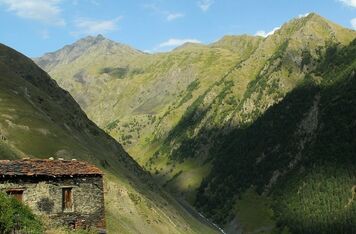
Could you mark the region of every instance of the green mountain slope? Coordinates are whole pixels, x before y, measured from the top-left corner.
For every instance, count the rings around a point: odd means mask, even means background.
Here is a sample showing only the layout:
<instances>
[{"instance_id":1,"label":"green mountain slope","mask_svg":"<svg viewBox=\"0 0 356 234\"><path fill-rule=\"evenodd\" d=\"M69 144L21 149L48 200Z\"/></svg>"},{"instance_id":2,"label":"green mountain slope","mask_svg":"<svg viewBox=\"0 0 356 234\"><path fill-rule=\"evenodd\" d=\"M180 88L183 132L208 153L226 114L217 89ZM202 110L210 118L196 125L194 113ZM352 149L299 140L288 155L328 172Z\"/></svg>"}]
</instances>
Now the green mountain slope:
<instances>
[{"instance_id":1,"label":"green mountain slope","mask_svg":"<svg viewBox=\"0 0 356 234\"><path fill-rule=\"evenodd\" d=\"M1 44L0 50L0 159L10 159L27 157L46 158L53 156L68 159L73 158L90 161L103 169L106 175L105 185L107 220L109 233L185 233L216 232L209 227L197 220L179 204L156 186L152 179L124 150L116 141L90 121L71 96L65 91L58 87L57 83L29 59L17 52Z\"/></svg>"},{"instance_id":2,"label":"green mountain slope","mask_svg":"<svg viewBox=\"0 0 356 234\"><path fill-rule=\"evenodd\" d=\"M194 204L212 219L221 224L228 224L227 230L234 232L237 228L247 232L261 232L271 230L278 225L281 229L295 225L301 228L292 230L301 233L309 228L292 221L297 201L278 197L295 188L293 183L283 191L278 178L290 178L286 176L301 164L307 148L316 138L314 133L319 127L320 112L317 107L325 101L324 87L328 80L340 80L332 76L350 76L350 68L355 60L351 43L356 37L356 32L337 25L316 14L310 14L305 17L292 19L272 35L266 38L249 36L227 36L211 45L187 44L169 53L123 56L127 59L132 58L133 62L126 60L127 64L115 65L113 61L120 59L121 55L115 55L109 64L105 59L105 46L97 46L78 57L70 66L54 67L50 72L59 84L74 95L91 119L122 143L126 150L167 188ZM93 86L78 82L74 76L65 73L68 68L73 69L73 75L85 70L84 80L97 82ZM314 219L320 226L310 227L314 231L327 229L327 216L319 215L321 219ZM325 211L323 206L317 206L316 200L305 200L306 204L300 207L311 207L321 213ZM256 213L265 213L266 219L259 222L246 207L255 206ZM81 97L93 100L88 107L80 103ZM290 207L274 204L279 199L283 199ZM339 56L338 64L332 65L334 56ZM304 166L301 170L309 172L311 167ZM127 71L116 75L124 67ZM258 202L251 201L251 197L257 198ZM310 201L316 206L307 206ZM298 210L301 217L305 214ZM346 227L344 222L339 228ZM277 155L269 159L270 154ZM301 222L308 222L300 217ZM297 190L294 195L302 193Z\"/></svg>"},{"instance_id":3,"label":"green mountain slope","mask_svg":"<svg viewBox=\"0 0 356 234\"><path fill-rule=\"evenodd\" d=\"M210 214L212 218L222 223L226 222L227 214L239 216L236 205L245 199L240 197L247 191L252 188L264 197L269 196L272 200L270 206L273 210L274 216L278 226L282 227L287 226L292 233L354 233L356 227L353 221L356 216L356 209L354 204L355 182L355 159L354 155L356 148L355 136L356 132L355 117L356 85L356 38L348 47L331 47L315 70L309 73L306 80L297 88L287 94L283 100L270 108L252 124L246 127L232 129L229 134L223 136L221 143L212 154L216 159L210 175L204 181L199 189L196 205L206 213Z\"/></svg>"}]
</instances>

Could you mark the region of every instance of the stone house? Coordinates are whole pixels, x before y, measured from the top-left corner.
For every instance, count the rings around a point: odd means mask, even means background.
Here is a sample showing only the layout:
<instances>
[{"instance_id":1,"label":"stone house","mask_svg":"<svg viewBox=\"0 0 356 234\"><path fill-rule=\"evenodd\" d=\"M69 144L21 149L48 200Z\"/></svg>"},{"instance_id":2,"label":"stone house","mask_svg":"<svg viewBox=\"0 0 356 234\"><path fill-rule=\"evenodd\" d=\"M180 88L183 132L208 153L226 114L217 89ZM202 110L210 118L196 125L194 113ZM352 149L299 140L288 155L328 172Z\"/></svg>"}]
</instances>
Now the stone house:
<instances>
[{"instance_id":1,"label":"stone house","mask_svg":"<svg viewBox=\"0 0 356 234\"><path fill-rule=\"evenodd\" d=\"M12 196L28 205L32 209L35 214L47 216L51 222L55 224L64 225L74 228L82 228L95 227L104 232L105 228L104 194L103 189L103 173L96 167L86 162L73 160L39 160L25 159L23 160L0 160L0 190Z\"/></svg>"}]
</instances>

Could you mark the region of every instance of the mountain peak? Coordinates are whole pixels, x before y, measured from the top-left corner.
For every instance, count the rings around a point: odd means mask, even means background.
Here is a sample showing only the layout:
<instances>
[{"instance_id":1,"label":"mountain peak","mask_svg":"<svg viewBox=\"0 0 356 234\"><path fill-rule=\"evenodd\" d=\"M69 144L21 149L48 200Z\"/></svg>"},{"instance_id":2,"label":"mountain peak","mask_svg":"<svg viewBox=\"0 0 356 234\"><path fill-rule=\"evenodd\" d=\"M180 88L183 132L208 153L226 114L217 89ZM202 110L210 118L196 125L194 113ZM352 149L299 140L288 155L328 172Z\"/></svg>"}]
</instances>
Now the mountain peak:
<instances>
[{"instance_id":1,"label":"mountain peak","mask_svg":"<svg viewBox=\"0 0 356 234\"><path fill-rule=\"evenodd\" d=\"M316 45L321 46L320 42L325 42L325 41L344 44L346 45L353 38L355 34L349 29L343 27L337 24L332 22L316 13L312 12L314 13L310 13L296 17L283 25L276 33L272 35L270 40L287 38L294 39L300 42L306 43L308 44L313 43Z\"/></svg>"},{"instance_id":2,"label":"mountain peak","mask_svg":"<svg viewBox=\"0 0 356 234\"><path fill-rule=\"evenodd\" d=\"M173 51L179 51L183 50L192 49L198 48L205 47L205 45L201 43L191 42L187 42L175 48Z\"/></svg>"},{"instance_id":3,"label":"mountain peak","mask_svg":"<svg viewBox=\"0 0 356 234\"><path fill-rule=\"evenodd\" d=\"M106 38L102 35L102 34L98 34L96 37L97 40L102 40Z\"/></svg>"},{"instance_id":4,"label":"mountain peak","mask_svg":"<svg viewBox=\"0 0 356 234\"><path fill-rule=\"evenodd\" d=\"M80 39L73 44L82 43L91 43L95 44L103 41L110 41L110 40L106 38L101 34L96 35L98 36L94 36L90 35Z\"/></svg>"},{"instance_id":5,"label":"mountain peak","mask_svg":"<svg viewBox=\"0 0 356 234\"><path fill-rule=\"evenodd\" d=\"M299 16L298 19L301 20L305 20L307 22L314 22L324 24L329 24L333 23L320 15L314 12L311 13L309 13L303 16Z\"/></svg>"},{"instance_id":6,"label":"mountain peak","mask_svg":"<svg viewBox=\"0 0 356 234\"><path fill-rule=\"evenodd\" d=\"M133 56L139 54L143 54L142 52L135 49L127 45L116 42L106 38L102 34L98 34L97 36L90 35L85 37L78 40L72 44L64 46L63 48L58 50L54 52L48 53L43 56L39 58L34 58L34 60L39 66L45 70L50 71L54 67L60 64L67 64L71 63L77 59L82 56L87 56L91 53L95 53L97 55L120 54L125 57Z\"/></svg>"},{"instance_id":7,"label":"mountain peak","mask_svg":"<svg viewBox=\"0 0 356 234\"><path fill-rule=\"evenodd\" d=\"M222 38L219 40L209 45L210 47L215 48L224 48L233 51L238 52L245 51L245 49L249 48L253 48L259 43L262 41L262 38L245 34L241 35L227 35Z\"/></svg>"}]
</instances>

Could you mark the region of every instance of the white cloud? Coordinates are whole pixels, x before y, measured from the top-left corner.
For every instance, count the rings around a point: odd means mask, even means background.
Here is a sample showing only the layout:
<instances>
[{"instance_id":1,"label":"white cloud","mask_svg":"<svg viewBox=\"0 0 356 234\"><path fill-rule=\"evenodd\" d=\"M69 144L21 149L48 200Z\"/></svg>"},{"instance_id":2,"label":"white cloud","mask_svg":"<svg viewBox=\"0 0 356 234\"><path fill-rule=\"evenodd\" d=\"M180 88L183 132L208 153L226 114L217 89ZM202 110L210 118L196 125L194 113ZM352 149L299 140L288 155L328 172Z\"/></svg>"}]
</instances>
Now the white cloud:
<instances>
[{"instance_id":1,"label":"white cloud","mask_svg":"<svg viewBox=\"0 0 356 234\"><path fill-rule=\"evenodd\" d=\"M185 16L183 13L177 12L172 12L164 10L163 10L155 4L144 4L143 7L154 12L155 13L159 14L163 16L164 16L167 21L172 21L177 19L182 18Z\"/></svg>"},{"instance_id":2,"label":"white cloud","mask_svg":"<svg viewBox=\"0 0 356 234\"><path fill-rule=\"evenodd\" d=\"M4 0L0 0L0 4L6 7L8 11L13 12L19 17L39 21L46 24L54 25L59 26L63 26L66 24L64 19L60 15L62 10L59 6L61 0Z\"/></svg>"},{"instance_id":3,"label":"white cloud","mask_svg":"<svg viewBox=\"0 0 356 234\"><path fill-rule=\"evenodd\" d=\"M168 40L161 43L154 48L153 49L145 50L144 52L148 53L152 53L169 51L173 49L186 43L202 43L202 42L196 39L188 39L190 38L185 39L171 38L172 39L168 39Z\"/></svg>"},{"instance_id":4,"label":"white cloud","mask_svg":"<svg viewBox=\"0 0 356 234\"><path fill-rule=\"evenodd\" d=\"M349 6L354 7L356 8L356 0L339 0L340 2L344 3L344 4Z\"/></svg>"},{"instance_id":5,"label":"white cloud","mask_svg":"<svg viewBox=\"0 0 356 234\"><path fill-rule=\"evenodd\" d=\"M97 6L101 4L99 4L99 1L95 0L85 0L85 5L86 4L89 2L90 3ZM83 0L72 0L72 4L76 6L80 4L80 2L84 2Z\"/></svg>"},{"instance_id":6,"label":"white cloud","mask_svg":"<svg viewBox=\"0 0 356 234\"><path fill-rule=\"evenodd\" d=\"M269 32L263 31L264 30L257 31L255 35L258 36L267 37L274 34L276 31L280 29L280 27L277 27L273 29L273 30Z\"/></svg>"},{"instance_id":7,"label":"white cloud","mask_svg":"<svg viewBox=\"0 0 356 234\"><path fill-rule=\"evenodd\" d=\"M310 13L307 13L303 14L299 14L297 18L301 19L302 18L306 17L310 15Z\"/></svg>"},{"instance_id":8,"label":"white cloud","mask_svg":"<svg viewBox=\"0 0 356 234\"><path fill-rule=\"evenodd\" d=\"M159 44L158 48L160 48L175 47L180 46L186 43L200 43L202 42L196 39L180 39L172 38L168 40Z\"/></svg>"},{"instance_id":9,"label":"white cloud","mask_svg":"<svg viewBox=\"0 0 356 234\"><path fill-rule=\"evenodd\" d=\"M199 0L198 3L199 8L203 11L205 12L208 11L211 6L212 5L213 5L215 1L213 0Z\"/></svg>"},{"instance_id":10,"label":"white cloud","mask_svg":"<svg viewBox=\"0 0 356 234\"><path fill-rule=\"evenodd\" d=\"M355 29L356 31L356 18L354 18L351 20L351 24L354 30Z\"/></svg>"},{"instance_id":11,"label":"white cloud","mask_svg":"<svg viewBox=\"0 0 356 234\"><path fill-rule=\"evenodd\" d=\"M168 21L172 21L177 19L180 18L184 17L184 14L180 13L169 13L166 18Z\"/></svg>"},{"instance_id":12,"label":"white cloud","mask_svg":"<svg viewBox=\"0 0 356 234\"><path fill-rule=\"evenodd\" d=\"M78 19L74 22L75 26L77 29L77 31L71 34L77 35L81 35L85 34L88 35L104 34L117 30L118 28L117 24L122 18L123 17L119 17L109 20L96 20L84 18L80 18Z\"/></svg>"}]
</instances>

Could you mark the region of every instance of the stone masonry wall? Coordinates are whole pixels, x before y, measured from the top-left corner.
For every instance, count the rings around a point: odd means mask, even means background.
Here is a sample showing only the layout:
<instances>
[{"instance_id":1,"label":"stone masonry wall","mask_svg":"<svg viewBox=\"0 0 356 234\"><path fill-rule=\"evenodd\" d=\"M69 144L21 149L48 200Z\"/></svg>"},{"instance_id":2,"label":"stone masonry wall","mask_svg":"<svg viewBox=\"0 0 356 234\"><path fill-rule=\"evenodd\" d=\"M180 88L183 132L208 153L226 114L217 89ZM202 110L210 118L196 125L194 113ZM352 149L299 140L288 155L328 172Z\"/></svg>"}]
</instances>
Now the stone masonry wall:
<instances>
[{"instance_id":1,"label":"stone masonry wall","mask_svg":"<svg viewBox=\"0 0 356 234\"><path fill-rule=\"evenodd\" d=\"M0 190L5 192L9 189L24 189L23 196L23 202L31 208L35 214L48 216L55 224L66 225L74 227L86 227L95 226L99 228L105 228L104 209L104 204L103 181L101 176L82 176L78 177L55 178L23 177L0 178ZM70 211L63 211L63 196L62 189L67 187L72 188L73 204L73 209Z\"/></svg>"}]
</instances>

